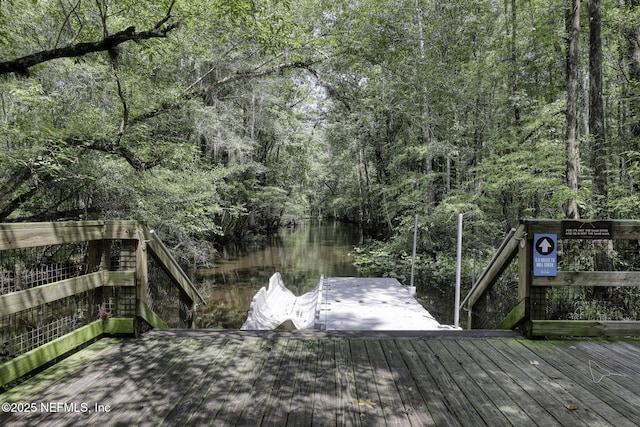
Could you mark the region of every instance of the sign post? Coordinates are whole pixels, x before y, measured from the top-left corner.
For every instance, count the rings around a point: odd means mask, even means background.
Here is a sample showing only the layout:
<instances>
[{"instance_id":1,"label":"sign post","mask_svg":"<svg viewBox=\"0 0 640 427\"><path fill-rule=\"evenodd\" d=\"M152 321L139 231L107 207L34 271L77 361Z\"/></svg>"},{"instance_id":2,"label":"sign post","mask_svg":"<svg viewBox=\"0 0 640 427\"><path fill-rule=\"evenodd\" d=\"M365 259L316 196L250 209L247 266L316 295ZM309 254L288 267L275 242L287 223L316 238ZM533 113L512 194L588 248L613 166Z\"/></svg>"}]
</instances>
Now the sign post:
<instances>
[{"instance_id":1,"label":"sign post","mask_svg":"<svg viewBox=\"0 0 640 427\"><path fill-rule=\"evenodd\" d=\"M534 239L533 264L534 270L533 272L534 276L557 276L557 234L535 234Z\"/></svg>"}]
</instances>

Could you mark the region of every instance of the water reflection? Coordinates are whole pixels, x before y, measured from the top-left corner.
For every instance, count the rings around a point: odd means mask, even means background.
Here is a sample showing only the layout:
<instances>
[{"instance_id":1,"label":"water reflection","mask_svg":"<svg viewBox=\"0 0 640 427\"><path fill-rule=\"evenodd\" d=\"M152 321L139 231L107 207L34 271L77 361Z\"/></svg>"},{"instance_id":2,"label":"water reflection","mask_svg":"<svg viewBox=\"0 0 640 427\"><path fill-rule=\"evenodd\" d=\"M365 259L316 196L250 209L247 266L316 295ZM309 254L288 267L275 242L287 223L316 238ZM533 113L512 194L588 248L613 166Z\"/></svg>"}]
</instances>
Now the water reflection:
<instances>
[{"instance_id":1,"label":"water reflection","mask_svg":"<svg viewBox=\"0 0 640 427\"><path fill-rule=\"evenodd\" d=\"M239 328L244 321L253 295L263 286L267 286L269 277L277 271L281 273L284 282L296 295L300 295L312 289L318 282L321 275L328 277L357 277L358 273L350 253L354 245L360 244L362 237L357 228L338 223L327 223L311 222L289 229L282 229L278 235L266 238L262 241L246 245L229 245L222 250L220 256L214 260L215 267L197 270L197 282L208 304L199 308L198 328Z\"/></svg>"}]
</instances>

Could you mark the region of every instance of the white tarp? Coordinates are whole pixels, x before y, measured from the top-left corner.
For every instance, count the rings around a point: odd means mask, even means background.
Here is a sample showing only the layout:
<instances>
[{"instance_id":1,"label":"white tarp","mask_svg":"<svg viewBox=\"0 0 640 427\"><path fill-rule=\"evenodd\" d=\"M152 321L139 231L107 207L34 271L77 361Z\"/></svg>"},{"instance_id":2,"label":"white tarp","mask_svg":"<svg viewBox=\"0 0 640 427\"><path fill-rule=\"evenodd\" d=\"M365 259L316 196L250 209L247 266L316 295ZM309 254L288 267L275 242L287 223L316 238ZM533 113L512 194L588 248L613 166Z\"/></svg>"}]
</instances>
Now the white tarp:
<instances>
[{"instance_id":1,"label":"white tarp","mask_svg":"<svg viewBox=\"0 0 640 427\"><path fill-rule=\"evenodd\" d=\"M270 278L268 289L262 287L254 297L251 303L247 320L240 329L247 330L269 330L277 328L289 319L297 329L313 329L316 315L316 308L320 292L321 282L311 291L297 297L284 285L280 273L276 273Z\"/></svg>"}]
</instances>

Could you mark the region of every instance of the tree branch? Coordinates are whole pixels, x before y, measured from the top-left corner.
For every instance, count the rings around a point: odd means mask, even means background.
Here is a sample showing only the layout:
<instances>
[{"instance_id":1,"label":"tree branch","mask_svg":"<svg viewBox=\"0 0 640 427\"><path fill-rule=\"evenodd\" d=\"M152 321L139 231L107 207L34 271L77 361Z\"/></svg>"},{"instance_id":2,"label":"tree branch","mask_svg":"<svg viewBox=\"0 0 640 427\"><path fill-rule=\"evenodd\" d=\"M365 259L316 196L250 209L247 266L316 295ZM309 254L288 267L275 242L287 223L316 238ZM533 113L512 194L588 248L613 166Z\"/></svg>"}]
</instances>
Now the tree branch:
<instances>
[{"instance_id":1,"label":"tree branch","mask_svg":"<svg viewBox=\"0 0 640 427\"><path fill-rule=\"evenodd\" d=\"M157 108L131 118L128 124L133 125L139 123L167 112L178 110L183 106L185 102L193 99L202 98L214 88L243 79L247 80L254 78L258 78L277 73L292 68L300 68L305 69L314 75L317 73L310 66L320 61L316 60L310 60L306 62L293 62L280 64L266 70L237 72L217 81L201 90L189 91L196 85L216 69L211 69L187 88L183 92L179 98L173 102L164 102Z\"/></svg>"},{"instance_id":2,"label":"tree branch","mask_svg":"<svg viewBox=\"0 0 640 427\"><path fill-rule=\"evenodd\" d=\"M265 70L245 72L238 72L215 82L212 86L219 86L239 80L258 78L262 77L293 68L301 68L308 69L314 64L318 62L317 59L316 61L302 62L301 61L288 63L283 63L271 68Z\"/></svg>"},{"instance_id":3,"label":"tree branch","mask_svg":"<svg viewBox=\"0 0 640 427\"><path fill-rule=\"evenodd\" d=\"M55 59L70 57L79 57L91 53L103 51L109 51L121 44L130 41L138 41L155 38L165 38L169 32L173 30L179 26L181 22L177 21L160 28L156 28L146 31L137 32L133 26L109 36L98 42L86 42L64 47L47 50L29 55L10 61L0 62L0 75L8 74L13 72L24 75L28 75L28 69L38 64ZM163 20L167 20L166 16Z\"/></svg>"},{"instance_id":4,"label":"tree branch","mask_svg":"<svg viewBox=\"0 0 640 427\"><path fill-rule=\"evenodd\" d=\"M92 150L123 157L136 171L143 172L157 166L162 162L162 158L158 157L148 161L145 161L129 149L120 145L120 137L113 140L86 138L71 137L63 139L68 145L88 150Z\"/></svg>"}]
</instances>

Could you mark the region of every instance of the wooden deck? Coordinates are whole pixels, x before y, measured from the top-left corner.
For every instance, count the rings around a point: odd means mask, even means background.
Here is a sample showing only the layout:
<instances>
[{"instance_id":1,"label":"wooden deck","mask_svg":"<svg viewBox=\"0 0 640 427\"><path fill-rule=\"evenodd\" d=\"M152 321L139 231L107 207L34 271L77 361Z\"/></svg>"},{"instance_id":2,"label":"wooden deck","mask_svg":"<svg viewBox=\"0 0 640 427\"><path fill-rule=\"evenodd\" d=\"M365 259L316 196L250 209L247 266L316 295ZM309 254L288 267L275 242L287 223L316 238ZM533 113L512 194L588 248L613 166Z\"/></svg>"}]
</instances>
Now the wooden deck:
<instances>
[{"instance_id":1,"label":"wooden deck","mask_svg":"<svg viewBox=\"0 0 640 427\"><path fill-rule=\"evenodd\" d=\"M150 425L285 426L453 426L504 425L527 426L636 426L640 421L640 339L531 341L511 336L469 336L469 332L329 332L172 331L148 333L141 338L105 338L0 395L0 402L12 404L0 413L0 426Z\"/></svg>"}]
</instances>

